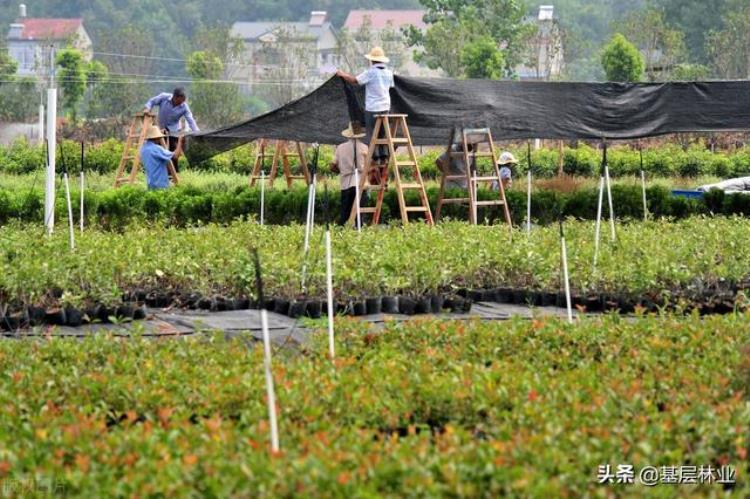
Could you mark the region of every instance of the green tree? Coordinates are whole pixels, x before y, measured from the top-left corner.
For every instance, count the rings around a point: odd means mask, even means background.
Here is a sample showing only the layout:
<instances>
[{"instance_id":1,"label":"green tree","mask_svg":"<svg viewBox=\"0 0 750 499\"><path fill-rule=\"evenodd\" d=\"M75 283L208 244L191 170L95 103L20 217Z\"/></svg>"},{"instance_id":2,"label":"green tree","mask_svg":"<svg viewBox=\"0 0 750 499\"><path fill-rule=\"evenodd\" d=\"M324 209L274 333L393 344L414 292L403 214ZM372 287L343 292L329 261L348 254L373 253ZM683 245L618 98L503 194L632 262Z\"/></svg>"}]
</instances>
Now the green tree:
<instances>
[{"instance_id":1,"label":"green tree","mask_svg":"<svg viewBox=\"0 0 750 499\"><path fill-rule=\"evenodd\" d=\"M217 56L212 53L204 51L197 51L189 55L186 64L186 69L189 75L194 79L213 80L219 79L223 73L224 67L223 63Z\"/></svg>"},{"instance_id":2,"label":"green tree","mask_svg":"<svg viewBox=\"0 0 750 499\"><path fill-rule=\"evenodd\" d=\"M7 49L4 47L0 46L0 86L2 86L3 82L13 79L17 70L18 66L16 61L9 55Z\"/></svg>"},{"instance_id":3,"label":"green tree","mask_svg":"<svg viewBox=\"0 0 750 499\"><path fill-rule=\"evenodd\" d=\"M238 85L228 81L221 81L224 70L223 62L214 54L206 51L198 51L189 55L186 64L186 70L193 79L191 102L191 107L197 119L211 127L225 126L241 120L244 116L244 99L240 93Z\"/></svg>"},{"instance_id":4,"label":"green tree","mask_svg":"<svg viewBox=\"0 0 750 499\"><path fill-rule=\"evenodd\" d=\"M717 76L728 79L743 79L750 78L750 5L746 5L727 11L724 18L724 29L710 32L707 37L706 47L710 62Z\"/></svg>"},{"instance_id":5,"label":"green tree","mask_svg":"<svg viewBox=\"0 0 750 499\"><path fill-rule=\"evenodd\" d=\"M465 69L466 76L470 78L489 79L498 79L502 77L505 64L502 52L497 46L496 42L490 36L484 36L465 45L462 50L461 55L461 62Z\"/></svg>"},{"instance_id":6,"label":"green tree","mask_svg":"<svg viewBox=\"0 0 750 499\"><path fill-rule=\"evenodd\" d=\"M525 6L520 0L419 0L426 9L425 20L430 27L423 33L412 27L407 31L410 45L416 48L415 58L434 69L441 68L450 76L466 76L466 68L462 61L462 54L465 46L485 37L491 38L502 53L503 63L503 76L513 76L515 67L522 62L525 43L534 31L534 24L525 21Z\"/></svg>"},{"instance_id":7,"label":"green tree","mask_svg":"<svg viewBox=\"0 0 750 499\"><path fill-rule=\"evenodd\" d=\"M618 32L604 48L601 58L601 63L608 81L625 82L637 82L642 80L644 69L644 62L643 57L637 48Z\"/></svg>"},{"instance_id":8,"label":"green tree","mask_svg":"<svg viewBox=\"0 0 750 499\"><path fill-rule=\"evenodd\" d=\"M75 49L68 48L57 51L56 60L56 64L60 70L55 74L62 92L62 100L63 108L69 115L74 122L77 118L78 112L78 107L84 95L86 82L85 64L81 52Z\"/></svg>"},{"instance_id":9,"label":"green tree","mask_svg":"<svg viewBox=\"0 0 750 499\"><path fill-rule=\"evenodd\" d=\"M644 57L645 71L648 81L666 80L670 79L670 75L677 65L684 62L687 55L683 32L668 26L661 11L653 8L646 8L629 14L619 25L620 30L624 36L640 49Z\"/></svg>"}]
</instances>

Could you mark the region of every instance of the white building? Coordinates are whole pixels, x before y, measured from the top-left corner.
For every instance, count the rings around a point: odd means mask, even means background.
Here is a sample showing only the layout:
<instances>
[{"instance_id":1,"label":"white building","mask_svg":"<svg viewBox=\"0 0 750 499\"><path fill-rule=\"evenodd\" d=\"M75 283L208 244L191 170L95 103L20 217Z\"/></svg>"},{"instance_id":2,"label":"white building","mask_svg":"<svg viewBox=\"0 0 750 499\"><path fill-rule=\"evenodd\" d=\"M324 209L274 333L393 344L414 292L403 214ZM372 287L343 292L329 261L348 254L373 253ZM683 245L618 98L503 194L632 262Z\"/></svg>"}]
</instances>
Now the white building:
<instances>
[{"instance_id":1,"label":"white building","mask_svg":"<svg viewBox=\"0 0 750 499\"><path fill-rule=\"evenodd\" d=\"M93 48L91 39L85 29L81 18L66 19L62 18L26 18L26 6L21 3L19 18L11 24L6 39L6 43L9 55L18 63L18 74L22 76L39 76L46 75L50 68L50 50L70 46L81 51L85 60L90 61L93 56Z\"/></svg>"}]
</instances>

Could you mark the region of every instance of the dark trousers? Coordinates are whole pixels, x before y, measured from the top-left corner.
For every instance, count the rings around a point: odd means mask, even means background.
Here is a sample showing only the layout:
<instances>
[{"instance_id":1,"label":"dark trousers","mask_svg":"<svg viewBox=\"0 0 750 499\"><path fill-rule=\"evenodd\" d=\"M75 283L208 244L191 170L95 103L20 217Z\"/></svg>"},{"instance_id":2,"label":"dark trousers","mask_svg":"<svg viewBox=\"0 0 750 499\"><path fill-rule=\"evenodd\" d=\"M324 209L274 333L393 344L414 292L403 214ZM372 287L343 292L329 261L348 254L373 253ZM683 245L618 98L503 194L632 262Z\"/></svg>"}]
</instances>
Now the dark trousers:
<instances>
[{"instance_id":1,"label":"dark trousers","mask_svg":"<svg viewBox=\"0 0 750 499\"><path fill-rule=\"evenodd\" d=\"M351 187L347 189L341 190L341 210L340 214L339 225L347 225L350 216L356 201L356 187ZM360 207L365 206L367 199L367 193L363 191L360 195Z\"/></svg>"},{"instance_id":2,"label":"dark trousers","mask_svg":"<svg viewBox=\"0 0 750 499\"><path fill-rule=\"evenodd\" d=\"M169 151L174 152L177 148L179 140L179 137L175 136L167 136L168 143L168 147ZM172 159L172 163L176 172L179 172L178 159Z\"/></svg>"}]
</instances>

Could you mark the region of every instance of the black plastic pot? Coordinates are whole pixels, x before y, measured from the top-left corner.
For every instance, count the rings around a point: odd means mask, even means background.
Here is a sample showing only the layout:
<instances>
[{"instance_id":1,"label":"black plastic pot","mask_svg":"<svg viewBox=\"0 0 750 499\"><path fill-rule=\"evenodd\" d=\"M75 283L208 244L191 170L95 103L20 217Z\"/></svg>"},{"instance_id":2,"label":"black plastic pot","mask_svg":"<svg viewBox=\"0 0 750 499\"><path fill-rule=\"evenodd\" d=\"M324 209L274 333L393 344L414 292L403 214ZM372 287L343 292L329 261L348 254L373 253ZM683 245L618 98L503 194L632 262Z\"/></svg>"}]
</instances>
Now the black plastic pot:
<instances>
[{"instance_id":1,"label":"black plastic pot","mask_svg":"<svg viewBox=\"0 0 750 499\"><path fill-rule=\"evenodd\" d=\"M377 315L381 313L382 309L382 297L372 297L365 300L367 315Z\"/></svg>"},{"instance_id":2,"label":"black plastic pot","mask_svg":"<svg viewBox=\"0 0 750 499\"><path fill-rule=\"evenodd\" d=\"M65 307L66 325L72 327L78 327L82 325L83 321L83 313L79 310L73 307Z\"/></svg>"},{"instance_id":3,"label":"black plastic pot","mask_svg":"<svg viewBox=\"0 0 750 499\"><path fill-rule=\"evenodd\" d=\"M219 311L219 312L228 310L227 306L227 299L221 296L218 296L214 298L214 303L211 309L215 308L215 311Z\"/></svg>"},{"instance_id":4,"label":"black plastic pot","mask_svg":"<svg viewBox=\"0 0 750 499\"><path fill-rule=\"evenodd\" d=\"M430 311L435 314L442 313L444 305L444 297L439 294L434 294L429 297L430 299Z\"/></svg>"},{"instance_id":5,"label":"black plastic pot","mask_svg":"<svg viewBox=\"0 0 750 499\"><path fill-rule=\"evenodd\" d=\"M306 301L295 301L290 304L287 316L288 315L291 318L296 319L301 317L304 315L306 308Z\"/></svg>"},{"instance_id":6,"label":"black plastic pot","mask_svg":"<svg viewBox=\"0 0 750 499\"><path fill-rule=\"evenodd\" d=\"M334 304L334 310L335 314L340 315L347 315L349 314L351 310L349 305L350 304L346 302L336 301Z\"/></svg>"},{"instance_id":7,"label":"black plastic pot","mask_svg":"<svg viewBox=\"0 0 750 499\"><path fill-rule=\"evenodd\" d=\"M36 306L29 306L27 309L27 314L29 318L29 322L31 326L40 326L45 323L45 319L46 313L44 308Z\"/></svg>"},{"instance_id":8,"label":"black plastic pot","mask_svg":"<svg viewBox=\"0 0 750 499\"><path fill-rule=\"evenodd\" d=\"M521 305L526 305L526 291L521 289L517 289L513 291L513 295L512 302L513 303Z\"/></svg>"},{"instance_id":9,"label":"black plastic pot","mask_svg":"<svg viewBox=\"0 0 750 499\"><path fill-rule=\"evenodd\" d=\"M398 301L399 303L399 313L406 315L413 315L416 311L417 302L413 298L405 296L401 296Z\"/></svg>"},{"instance_id":10,"label":"black plastic pot","mask_svg":"<svg viewBox=\"0 0 750 499\"><path fill-rule=\"evenodd\" d=\"M485 294L484 290L471 290L469 293L469 298L473 301L477 302L484 301L485 295Z\"/></svg>"},{"instance_id":11,"label":"black plastic pot","mask_svg":"<svg viewBox=\"0 0 750 499\"><path fill-rule=\"evenodd\" d=\"M397 314L399 311L399 301L397 297L389 296L384 296L381 300L381 307L382 313L389 314Z\"/></svg>"},{"instance_id":12,"label":"black plastic pot","mask_svg":"<svg viewBox=\"0 0 750 499\"><path fill-rule=\"evenodd\" d=\"M456 304L456 298L454 297L449 296L444 298L444 301L443 305L444 309L446 309L451 312L455 312L457 307Z\"/></svg>"},{"instance_id":13,"label":"black plastic pot","mask_svg":"<svg viewBox=\"0 0 750 499\"><path fill-rule=\"evenodd\" d=\"M603 304L601 296L595 295L589 295L585 297L584 307L586 311L591 312L598 312L602 310L602 304Z\"/></svg>"},{"instance_id":14,"label":"black plastic pot","mask_svg":"<svg viewBox=\"0 0 750 499\"><path fill-rule=\"evenodd\" d=\"M462 305L462 310L460 310L464 313L468 313L470 312L473 305L472 301L470 300L464 300L463 304Z\"/></svg>"},{"instance_id":15,"label":"black plastic pot","mask_svg":"<svg viewBox=\"0 0 750 499\"><path fill-rule=\"evenodd\" d=\"M469 290L464 288L457 290L456 294L460 297L463 298L465 298L469 296Z\"/></svg>"},{"instance_id":16,"label":"black plastic pot","mask_svg":"<svg viewBox=\"0 0 750 499\"><path fill-rule=\"evenodd\" d=\"M363 316L367 314L367 309L366 304L364 300L357 301L352 301L351 306L352 314L355 316Z\"/></svg>"},{"instance_id":17,"label":"black plastic pot","mask_svg":"<svg viewBox=\"0 0 750 499\"><path fill-rule=\"evenodd\" d=\"M544 298L544 293L536 290L532 290L528 292L527 299L530 305L537 307L541 306L543 302Z\"/></svg>"},{"instance_id":18,"label":"black plastic pot","mask_svg":"<svg viewBox=\"0 0 750 499\"><path fill-rule=\"evenodd\" d=\"M495 302L500 303L507 303L511 300L512 290L509 288L503 287L494 289L494 298Z\"/></svg>"},{"instance_id":19,"label":"black plastic pot","mask_svg":"<svg viewBox=\"0 0 750 499\"><path fill-rule=\"evenodd\" d=\"M88 323L92 323L100 320L99 317L101 305L97 304L93 304L95 305L88 306L84 311L85 316L84 321Z\"/></svg>"},{"instance_id":20,"label":"black plastic pot","mask_svg":"<svg viewBox=\"0 0 750 499\"><path fill-rule=\"evenodd\" d=\"M249 299L247 298L238 298L234 300L234 309L237 310L246 310L250 308L251 304Z\"/></svg>"},{"instance_id":21,"label":"black plastic pot","mask_svg":"<svg viewBox=\"0 0 750 499\"><path fill-rule=\"evenodd\" d=\"M426 314L431 312L431 299L428 295L417 299L416 302L415 313L420 314Z\"/></svg>"},{"instance_id":22,"label":"black plastic pot","mask_svg":"<svg viewBox=\"0 0 750 499\"><path fill-rule=\"evenodd\" d=\"M61 308L57 308L55 309L51 309L46 311L45 322L52 325L62 326L66 324L67 318L66 320L65 310Z\"/></svg>"},{"instance_id":23,"label":"black plastic pot","mask_svg":"<svg viewBox=\"0 0 750 499\"><path fill-rule=\"evenodd\" d=\"M212 300L208 298L204 297L202 297L202 298L198 300L197 305L198 308L202 310L210 310L212 305ZM156 303L156 299L152 302Z\"/></svg>"},{"instance_id":24,"label":"black plastic pot","mask_svg":"<svg viewBox=\"0 0 750 499\"><path fill-rule=\"evenodd\" d=\"M152 293L148 293L145 299L145 303L150 307L156 307L157 305L157 296L155 292L150 292Z\"/></svg>"},{"instance_id":25,"label":"black plastic pot","mask_svg":"<svg viewBox=\"0 0 750 499\"><path fill-rule=\"evenodd\" d=\"M140 302L144 302L146 298L147 294L145 290L139 289L134 292L135 297L136 301Z\"/></svg>"},{"instance_id":26,"label":"black plastic pot","mask_svg":"<svg viewBox=\"0 0 750 499\"><path fill-rule=\"evenodd\" d=\"M133 320L141 320L145 319L147 315L147 311L145 305L141 305L134 308L133 315Z\"/></svg>"},{"instance_id":27,"label":"black plastic pot","mask_svg":"<svg viewBox=\"0 0 750 499\"><path fill-rule=\"evenodd\" d=\"M3 326L4 329L12 332L22 328L26 324L28 323L27 318L24 313L18 312L6 315L2 320Z\"/></svg>"},{"instance_id":28,"label":"black plastic pot","mask_svg":"<svg viewBox=\"0 0 750 499\"><path fill-rule=\"evenodd\" d=\"M556 306L557 297L557 293L547 292L543 292L541 295L541 305L539 306L546 307Z\"/></svg>"},{"instance_id":29,"label":"black plastic pot","mask_svg":"<svg viewBox=\"0 0 750 499\"><path fill-rule=\"evenodd\" d=\"M264 303L262 308L266 309L268 311L275 311L276 302L276 298L269 298L264 300Z\"/></svg>"},{"instance_id":30,"label":"black plastic pot","mask_svg":"<svg viewBox=\"0 0 750 499\"><path fill-rule=\"evenodd\" d=\"M117 307L115 312L117 319L121 321L124 320L132 320L134 313L134 307L130 304L122 304Z\"/></svg>"},{"instance_id":31,"label":"black plastic pot","mask_svg":"<svg viewBox=\"0 0 750 499\"><path fill-rule=\"evenodd\" d=\"M313 319L319 319L322 315L323 306L323 302L316 300L307 301L305 312L306 316Z\"/></svg>"},{"instance_id":32,"label":"black plastic pot","mask_svg":"<svg viewBox=\"0 0 750 499\"><path fill-rule=\"evenodd\" d=\"M115 317L115 308L103 304L99 306L97 319L102 323L106 323L110 322L110 317Z\"/></svg>"},{"instance_id":33,"label":"black plastic pot","mask_svg":"<svg viewBox=\"0 0 750 499\"><path fill-rule=\"evenodd\" d=\"M290 301L288 300L278 298L275 300L273 312L283 315L289 315Z\"/></svg>"}]
</instances>

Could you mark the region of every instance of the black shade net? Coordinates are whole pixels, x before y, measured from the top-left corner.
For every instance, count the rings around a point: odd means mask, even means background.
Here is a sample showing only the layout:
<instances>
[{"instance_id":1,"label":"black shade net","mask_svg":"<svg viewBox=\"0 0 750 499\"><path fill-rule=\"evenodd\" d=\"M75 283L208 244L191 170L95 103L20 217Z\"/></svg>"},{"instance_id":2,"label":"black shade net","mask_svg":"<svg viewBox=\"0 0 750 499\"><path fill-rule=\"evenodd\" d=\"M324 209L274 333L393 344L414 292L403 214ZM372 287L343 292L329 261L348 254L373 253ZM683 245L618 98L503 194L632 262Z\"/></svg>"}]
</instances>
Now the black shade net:
<instances>
[{"instance_id":1,"label":"black shade net","mask_svg":"<svg viewBox=\"0 0 750 499\"><path fill-rule=\"evenodd\" d=\"M543 138L550 139L634 139L672 133L744 131L750 129L750 81L644 83L596 83L524 82L401 77L396 76L392 97L392 112L407 114L410 133L415 145L446 145L454 127L491 127L494 140ZM190 161L196 163L233 148L260 138L336 144L345 140L340 134L350 121L363 121L364 88L351 86L335 76L310 94L261 116L233 126L189 136L187 154Z\"/></svg>"}]
</instances>

